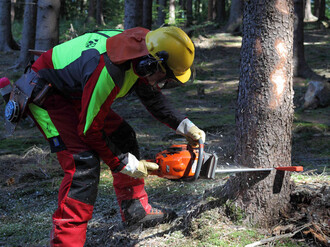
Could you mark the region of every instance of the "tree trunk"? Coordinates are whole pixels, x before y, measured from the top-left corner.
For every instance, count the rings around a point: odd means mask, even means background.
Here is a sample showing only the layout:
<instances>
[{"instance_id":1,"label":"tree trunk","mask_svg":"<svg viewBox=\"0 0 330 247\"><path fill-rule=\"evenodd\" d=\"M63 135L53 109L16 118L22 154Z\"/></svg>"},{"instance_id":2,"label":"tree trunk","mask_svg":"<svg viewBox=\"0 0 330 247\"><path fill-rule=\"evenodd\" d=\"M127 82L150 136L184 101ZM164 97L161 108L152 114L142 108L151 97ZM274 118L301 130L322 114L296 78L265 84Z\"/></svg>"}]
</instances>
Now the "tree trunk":
<instances>
[{"instance_id":1,"label":"tree trunk","mask_svg":"<svg viewBox=\"0 0 330 247\"><path fill-rule=\"evenodd\" d=\"M97 24L100 25L104 26L105 24L103 13L103 1L101 0L97 0L96 15Z\"/></svg>"},{"instance_id":2,"label":"tree trunk","mask_svg":"<svg viewBox=\"0 0 330 247\"><path fill-rule=\"evenodd\" d=\"M1 35L0 36L0 51L10 51L14 49L18 51L19 47L13 38L11 28L11 1L9 0L3 0L1 1L0 2L0 31Z\"/></svg>"},{"instance_id":3,"label":"tree trunk","mask_svg":"<svg viewBox=\"0 0 330 247\"><path fill-rule=\"evenodd\" d=\"M199 20L198 19L200 18L201 8L200 10L201 1L199 0L195 0L194 4L195 6L195 19Z\"/></svg>"},{"instance_id":4,"label":"tree trunk","mask_svg":"<svg viewBox=\"0 0 330 247\"><path fill-rule=\"evenodd\" d=\"M226 3L226 0L217 0L216 9L217 7L216 22L221 24L222 23L225 21L226 15L225 7Z\"/></svg>"},{"instance_id":5,"label":"tree trunk","mask_svg":"<svg viewBox=\"0 0 330 247\"><path fill-rule=\"evenodd\" d=\"M190 27L192 25L193 21L193 17L192 4L192 0L187 0L186 3L186 10L187 18L186 27Z\"/></svg>"},{"instance_id":6,"label":"tree trunk","mask_svg":"<svg viewBox=\"0 0 330 247\"><path fill-rule=\"evenodd\" d=\"M16 0L11 0L11 23L13 23L15 18L15 8Z\"/></svg>"},{"instance_id":7,"label":"tree trunk","mask_svg":"<svg viewBox=\"0 0 330 247\"><path fill-rule=\"evenodd\" d=\"M66 4L66 0L60 0L60 5L61 3L60 8L60 14L61 18L66 18L67 14Z\"/></svg>"},{"instance_id":8,"label":"tree trunk","mask_svg":"<svg viewBox=\"0 0 330 247\"><path fill-rule=\"evenodd\" d=\"M27 66L29 62L33 59L33 55L27 50L31 49L34 49L35 40L36 26L37 4L36 5L37 0L25 0L24 17L21 45L20 55L16 65L14 66L17 68L23 68Z\"/></svg>"},{"instance_id":9,"label":"tree trunk","mask_svg":"<svg viewBox=\"0 0 330 247\"><path fill-rule=\"evenodd\" d=\"M293 57L293 76L296 77L309 78L318 79L322 79L322 77L317 75L308 65L305 59L304 48L304 20L303 22L304 16L304 0L294 0L294 34Z\"/></svg>"},{"instance_id":10,"label":"tree trunk","mask_svg":"<svg viewBox=\"0 0 330 247\"><path fill-rule=\"evenodd\" d=\"M165 11L166 7L166 0L159 0L158 9L158 13L157 24L158 26L162 26L165 22L166 15Z\"/></svg>"},{"instance_id":11,"label":"tree trunk","mask_svg":"<svg viewBox=\"0 0 330 247\"><path fill-rule=\"evenodd\" d=\"M208 15L207 19L208 21L212 21L213 19L213 10L214 12L213 0L208 0Z\"/></svg>"},{"instance_id":12,"label":"tree trunk","mask_svg":"<svg viewBox=\"0 0 330 247\"><path fill-rule=\"evenodd\" d=\"M175 0L169 0L169 24L175 24L176 20L175 15Z\"/></svg>"},{"instance_id":13,"label":"tree trunk","mask_svg":"<svg viewBox=\"0 0 330 247\"><path fill-rule=\"evenodd\" d=\"M59 40L59 20L60 0L38 0L37 19L36 38L35 49L40 50L47 50L58 44Z\"/></svg>"},{"instance_id":14,"label":"tree trunk","mask_svg":"<svg viewBox=\"0 0 330 247\"><path fill-rule=\"evenodd\" d=\"M89 0L88 15L86 21L86 23L93 23L95 20L95 16L96 10L95 5L96 7L96 0Z\"/></svg>"},{"instance_id":15,"label":"tree trunk","mask_svg":"<svg viewBox=\"0 0 330 247\"><path fill-rule=\"evenodd\" d=\"M241 32L242 18L242 0L232 0L231 2L230 13L228 23L227 23L225 28L226 32L231 33Z\"/></svg>"},{"instance_id":16,"label":"tree trunk","mask_svg":"<svg viewBox=\"0 0 330 247\"><path fill-rule=\"evenodd\" d=\"M317 17L316 17L312 14L311 7L311 0L305 0L305 4L304 19L305 22L312 22L317 21Z\"/></svg>"},{"instance_id":17,"label":"tree trunk","mask_svg":"<svg viewBox=\"0 0 330 247\"><path fill-rule=\"evenodd\" d=\"M241 53L240 77L236 117L236 161L238 165L252 167L266 167L291 166L291 132L293 117L292 53L293 39L293 20L292 16L293 8L291 1L250 0L244 2L243 34ZM281 211L287 209L289 204L291 188L290 177L288 173L262 172L244 174L234 177L227 182L224 188L227 194L236 196L236 204L246 212L248 222L253 224L257 223L261 226L269 226L275 223L278 219Z\"/></svg>"},{"instance_id":18,"label":"tree trunk","mask_svg":"<svg viewBox=\"0 0 330 247\"><path fill-rule=\"evenodd\" d=\"M139 26L143 25L142 24L142 13L141 9L143 8L143 0L125 0L125 11L124 24L124 28L127 29Z\"/></svg>"},{"instance_id":19,"label":"tree trunk","mask_svg":"<svg viewBox=\"0 0 330 247\"><path fill-rule=\"evenodd\" d=\"M151 29L152 25L152 0L143 0L143 21L142 26L148 29Z\"/></svg>"},{"instance_id":20,"label":"tree trunk","mask_svg":"<svg viewBox=\"0 0 330 247\"><path fill-rule=\"evenodd\" d=\"M315 17L317 17L319 21L321 21L325 20L325 0L315 0L314 3L314 12L313 12Z\"/></svg>"}]
</instances>

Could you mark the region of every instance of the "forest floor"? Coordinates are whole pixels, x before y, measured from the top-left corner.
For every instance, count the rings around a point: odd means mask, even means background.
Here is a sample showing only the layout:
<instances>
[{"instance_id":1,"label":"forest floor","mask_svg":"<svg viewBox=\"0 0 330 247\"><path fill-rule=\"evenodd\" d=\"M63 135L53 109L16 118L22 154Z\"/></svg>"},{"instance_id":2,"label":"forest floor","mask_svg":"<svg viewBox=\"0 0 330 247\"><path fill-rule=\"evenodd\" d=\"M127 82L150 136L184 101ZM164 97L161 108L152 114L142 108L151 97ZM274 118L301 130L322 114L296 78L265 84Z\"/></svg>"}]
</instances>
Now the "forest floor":
<instances>
[{"instance_id":1,"label":"forest floor","mask_svg":"<svg viewBox=\"0 0 330 247\"><path fill-rule=\"evenodd\" d=\"M214 180L199 180L194 183L175 182L151 176L146 179L146 188L151 204L157 207L174 209L179 216L174 222L147 229L136 229L132 231L123 228L112 184L112 176L106 165L102 164L100 185L92 219L88 225L86 246L245 246L260 240L265 240L267 246L325 246L329 244L330 226L330 177L329 173L330 155L329 147L330 141L330 107L307 110L302 109L303 99L308 83L308 79L294 78L294 95L295 110L292 158L293 165L303 165L305 171L291 176L296 185L291 196L291 211L284 213L277 225L262 229L247 223L243 214L228 201L224 204L210 203L218 201L217 194L210 196L210 191L217 191L234 174L217 175ZM0 128L0 246L48 246L49 234L51 227L51 216L57 205L57 193L63 174L54 154L50 154L47 144L38 131L29 120L24 120L12 138L5 140L3 127ZM214 30L203 30L194 40L196 47L196 80L182 87L163 91L178 109L186 113L189 118L207 133L206 151L217 153L219 165L233 164L235 132L235 108L239 74L239 62L241 37L218 33ZM153 158L155 154L174 143L179 143L185 141L171 130L154 120L142 106L136 96L132 95L115 103L113 108L135 128L140 145L140 150L142 158ZM326 30L305 30L305 59L313 70L329 79L330 75L330 29ZM0 53L0 77L7 76L13 81L19 77L22 72L10 69L15 63L19 52ZM0 119L3 123L3 105L2 103Z\"/></svg>"}]
</instances>

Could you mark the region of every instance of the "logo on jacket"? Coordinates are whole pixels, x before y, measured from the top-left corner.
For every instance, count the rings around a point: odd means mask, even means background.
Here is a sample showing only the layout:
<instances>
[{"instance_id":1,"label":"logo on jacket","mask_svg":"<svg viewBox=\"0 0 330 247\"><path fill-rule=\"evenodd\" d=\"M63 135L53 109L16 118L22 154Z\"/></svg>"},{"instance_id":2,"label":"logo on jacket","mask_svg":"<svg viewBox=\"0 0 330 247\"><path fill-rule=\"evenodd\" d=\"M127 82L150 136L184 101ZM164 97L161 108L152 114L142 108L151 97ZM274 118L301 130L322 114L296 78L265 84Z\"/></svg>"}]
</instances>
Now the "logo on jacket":
<instances>
[{"instance_id":1,"label":"logo on jacket","mask_svg":"<svg viewBox=\"0 0 330 247\"><path fill-rule=\"evenodd\" d=\"M95 47L99 40L100 39L91 39L93 40L89 40L86 44L86 48L91 48Z\"/></svg>"}]
</instances>

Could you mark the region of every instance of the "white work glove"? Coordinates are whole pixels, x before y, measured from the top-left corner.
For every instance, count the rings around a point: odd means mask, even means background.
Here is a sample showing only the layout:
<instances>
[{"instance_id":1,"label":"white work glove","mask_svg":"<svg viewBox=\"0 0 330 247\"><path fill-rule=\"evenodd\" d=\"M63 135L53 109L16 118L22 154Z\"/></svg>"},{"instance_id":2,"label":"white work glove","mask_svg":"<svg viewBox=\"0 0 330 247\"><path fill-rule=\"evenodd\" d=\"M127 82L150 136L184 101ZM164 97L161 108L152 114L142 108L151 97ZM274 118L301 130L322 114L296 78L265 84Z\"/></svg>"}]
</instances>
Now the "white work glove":
<instances>
[{"instance_id":1,"label":"white work glove","mask_svg":"<svg viewBox=\"0 0 330 247\"><path fill-rule=\"evenodd\" d=\"M194 147L198 146L198 143L199 139L202 139L203 143L205 143L206 135L204 131L200 129L195 125L188 119L186 118L180 123L176 131L177 134L180 134L184 136L187 140L190 145Z\"/></svg>"},{"instance_id":2,"label":"white work glove","mask_svg":"<svg viewBox=\"0 0 330 247\"><path fill-rule=\"evenodd\" d=\"M153 171L158 169L159 168L158 164L157 164L153 162L149 162L145 160L137 160L135 156L129 153L128 154L128 162L126 166L120 171L122 173L135 178L142 178L146 177Z\"/></svg>"}]
</instances>

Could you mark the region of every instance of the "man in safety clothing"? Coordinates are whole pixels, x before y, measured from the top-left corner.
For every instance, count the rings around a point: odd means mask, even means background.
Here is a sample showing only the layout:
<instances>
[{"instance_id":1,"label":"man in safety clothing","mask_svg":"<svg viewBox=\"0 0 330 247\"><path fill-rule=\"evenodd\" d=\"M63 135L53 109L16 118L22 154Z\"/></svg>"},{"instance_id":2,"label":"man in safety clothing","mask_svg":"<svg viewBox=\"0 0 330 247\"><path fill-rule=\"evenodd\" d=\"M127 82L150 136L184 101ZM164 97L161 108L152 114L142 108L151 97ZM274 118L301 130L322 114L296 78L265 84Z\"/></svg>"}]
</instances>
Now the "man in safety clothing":
<instances>
[{"instance_id":1,"label":"man in safety clothing","mask_svg":"<svg viewBox=\"0 0 330 247\"><path fill-rule=\"evenodd\" d=\"M162 27L153 31L138 27L123 31L119 30L96 31L88 33L54 47L41 55L32 66L33 81L36 85L32 97L38 94L46 85L51 88L39 104L29 103L27 107L28 113L49 142L52 152L56 152L58 160L64 172L64 177L59 190L58 207L53 216L53 226L51 237L51 246L83 246L86 236L87 222L91 219L99 181L101 159L110 167L113 177L113 184L119 205L122 219L127 225L143 222L164 222L173 218L173 212L155 209L149 204L143 178L151 171L158 169L158 164L139 159L139 152L135 133L128 123L111 109L112 102L134 90L144 105L154 117L180 134L186 137L189 142L196 143L201 137L205 142L205 133L177 111L171 107L156 83L173 81L184 83L190 78L191 72L190 68L194 59L194 45L185 32L176 27Z\"/></svg>"}]
</instances>

